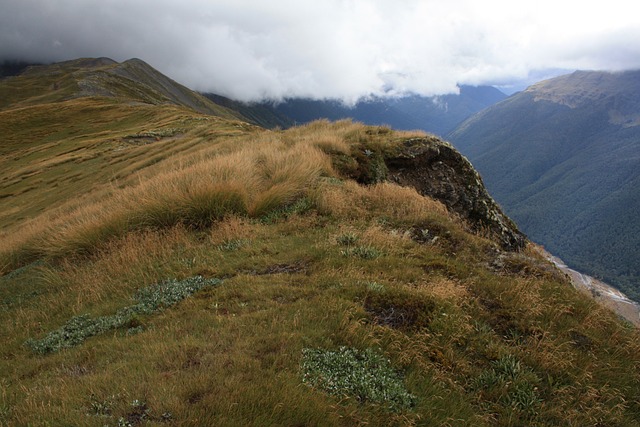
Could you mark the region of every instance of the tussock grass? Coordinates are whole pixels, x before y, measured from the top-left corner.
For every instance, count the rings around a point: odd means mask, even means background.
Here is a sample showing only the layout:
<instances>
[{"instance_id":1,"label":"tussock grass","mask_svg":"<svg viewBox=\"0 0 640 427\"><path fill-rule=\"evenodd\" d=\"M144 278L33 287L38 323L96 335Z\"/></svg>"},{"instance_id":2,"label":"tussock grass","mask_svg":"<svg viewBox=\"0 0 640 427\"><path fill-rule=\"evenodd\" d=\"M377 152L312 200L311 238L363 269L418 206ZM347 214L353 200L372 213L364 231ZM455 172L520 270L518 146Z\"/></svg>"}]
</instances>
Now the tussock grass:
<instances>
[{"instance_id":1,"label":"tussock grass","mask_svg":"<svg viewBox=\"0 0 640 427\"><path fill-rule=\"evenodd\" d=\"M129 109L115 105L108 108L93 101L72 101L57 113L57 119L41 128L51 135L51 143L43 145L33 135L33 150L47 154L33 172L35 180L44 171L50 170L53 176L60 176L59 170L71 160L79 165L69 185L61 185L43 197L28 192L15 199L11 219L18 212L22 200L34 207L35 212L46 211L29 222L11 230L2 237L7 244L0 250L0 267L5 271L42 256L61 256L68 253L92 253L100 242L123 235L129 231L147 227L168 227L180 223L199 228L208 226L226 215L245 214L258 217L289 204L316 188L315 182L319 175L334 176L330 159L322 150L342 154L350 153L354 133L367 135L369 127L348 121L333 123L321 121L284 132L246 130L241 126L215 118L204 120L173 107L154 118L157 130L132 130L151 115L150 110L124 120L121 115L130 113ZM109 120L86 120L88 129L96 129L94 136L72 149L66 133L59 132L59 123L69 122L67 115L74 115L79 110L105 115L123 123L120 134L126 140L127 135L146 133L164 135L163 129L185 129L179 138L165 138L142 147L113 146L112 134L105 134L103 126L112 125ZM122 182L115 186L108 184L109 171L117 167ZM108 166L90 164L102 158L100 150L109 149L106 159ZM28 135L17 134L12 121L6 121L7 132L20 138ZM77 194L81 186L93 188L92 193ZM18 166L13 172L19 176L31 176ZM414 203L408 203L409 209L421 209ZM57 155L57 147L69 148ZM86 155L68 157L77 151ZM51 210L47 203L59 208ZM139 182L131 180L137 174ZM202 142L213 143L203 147Z\"/></svg>"},{"instance_id":2,"label":"tussock grass","mask_svg":"<svg viewBox=\"0 0 640 427\"><path fill-rule=\"evenodd\" d=\"M374 210L379 212L384 211L393 218L400 219L410 222L416 222L430 215L439 214L444 216L448 214L446 207L441 203L435 200L422 196L413 188L401 187L395 184L385 182L376 185L372 187L364 202Z\"/></svg>"},{"instance_id":3,"label":"tussock grass","mask_svg":"<svg viewBox=\"0 0 640 427\"><path fill-rule=\"evenodd\" d=\"M543 278L527 279L489 274L476 260L472 247L464 248L453 258L441 247L415 242L378 223L378 217L349 220L328 216L329 222L312 222L302 215L267 224L234 215L199 235L184 227L130 233L100 250L89 262L68 261L46 272L48 284L58 284L59 292L43 294L19 305L21 313L11 309L12 322L3 322L4 335L13 337L3 350L3 357L20 357L23 362L8 377L20 376L26 389L16 390L6 399L8 423L26 424L44 420L93 425L113 424L132 413L134 399L145 403L151 420L159 421L162 414L171 413L173 423L192 421L228 425L260 423L268 424L419 424L424 418L437 425L451 423L453 418L475 425L594 423L598 420L633 426L633 407L624 401L635 391L632 373L638 349L638 336L601 313L591 316L578 307L583 297L564 285L545 282ZM208 275L229 277L223 283L141 322L145 330L135 335L107 334L96 336L80 346L45 357L30 355L21 342L30 337L41 337L79 312L105 316L126 305L134 291L165 277L188 277L204 270ZM342 392L337 397L303 385L303 348L335 349L342 346L380 351L404 377L404 392L412 395L410 408L401 403L399 413L387 410L388 402ZM339 250L373 243L385 249L385 256L373 260L344 258ZM309 265L304 272L264 274L273 265L293 264L302 258ZM572 344L571 331L590 336L593 355ZM232 239L247 239L247 243L230 252L219 250L218 245ZM552 320L560 300L567 306L567 314ZM39 374L28 376L28 372L48 372L45 386ZM425 270L425 265L440 265L440 270ZM50 316L37 315L46 306ZM617 356L604 349L618 348ZM94 297L84 296L93 287ZM380 213L389 216L394 207ZM574 408L589 403L581 412ZM10 279L23 282L25 276ZM463 274L471 267L473 275Z\"/></svg>"},{"instance_id":4,"label":"tussock grass","mask_svg":"<svg viewBox=\"0 0 640 427\"><path fill-rule=\"evenodd\" d=\"M4 203L6 197L11 199L10 209L0 209L0 227L15 226L44 212L81 198L87 203L86 196L98 197L100 191L108 191L111 182L117 181L119 185L127 181L134 173L189 149L192 139L191 134L173 138L164 138L144 146L131 145L123 139L125 135L137 132L147 126L160 131L169 127L182 126L181 122L193 113L174 107L131 106L124 104L106 104L93 99L79 99L57 104L49 104L0 112L0 133L5 135L0 166L3 171L3 187L0 191L0 203Z\"/></svg>"},{"instance_id":5,"label":"tussock grass","mask_svg":"<svg viewBox=\"0 0 640 427\"><path fill-rule=\"evenodd\" d=\"M351 146L345 139L345 134L354 128L358 128L362 126L348 121L344 121L333 124L326 120L319 120L302 127L290 129L287 133L287 140L301 142L308 145L312 145L326 153L349 155L351 151Z\"/></svg>"},{"instance_id":6,"label":"tussock grass","mask_svg":"<svg viewBox=\"0 0 640 427\"><path fill-rule=\"evenodd\" d=\"M329 158L317 149L300 144L290 149L281 151L276 148L272 148L258 155L256 161L261 180L261 185L257 187L249 212L253 216L261 216L282 206L287 206L301 196L307 193L308 189L313 188L320 174L331 174L331 166Z\"/></svg>"},{"instance_id":7,"label":"tussock grass","mask_svg":"<svg viewBox=\"0 0 640 427\"><path fill-rule=\"evenodd\" d=\"M437 216L448 216L447 209L442 203L421 195L414 189L399 186L395 184L386 182L367 187L361 186L351 181L343 182L325 181L315 194L315 202L320 212L347 219L352 219L366 217L379 216L384 212L385 217L395 221L401 221L408 224L423 221L427 218Z\"/></svg>"},{"instance_id":8,"label":"tussock grass","mask_svg":"<svg viewBox=\"0 0 640 427\"><path fill-rule=\"evenodd\" d=\"M5 268L42 256L59 257L68 254L93 253L105 242L122 236L131 231L149 228L168 228L179 224L195 228L208 227L226 216L243 215L259 217L292 203L313 189L320 175L333 173L329 158L316 148L301 144L289 147L282 144L273 144L211 157L179 169L158 174L133 186L113 191L112 195L91 205L82 207L54 219L45 217L33 222L9 242L0 257Z\"/></svg>"},{"instance_id":9,"label":"tussock grass","mask_svg":"<svg viewBox=\"0 0 640 427\"><path fill-rule=\"evenodd\" d=\"M186 260L181 257L181 253L194 249L194 236L183 227L178 226L165 230L132 232L117 240L113 240L106 244L95 254L96 260L90 263L79 263L72 259L63 260L60 264L61 272L57 274L58 280L70 286L81 286L84 291L77 295L70 307L74 313L82 313L84 308L105 305L113 306L108 311L114 311L119 304L123 305L133 292L132 288L159 281L172 274L179 277L205 272L194 272L188 268Z\"/></svg>"},{"instance_id":10,"label":"tussock grass","mask_svg":"<svg viewBox=\"0 0 640 427\"><path fill-rule=\"evenodd\" d=\"M640 423L639 383L640 341L639 333L574 289L557 274L536 274L549 265L533 252L526 252L525 268L495 270L496 243L471 233L439 203L391 183L363 186L340 177L331 166L363 149L385 150L400 136L386 128L373 128L346 121L336 123L320 122L282 132L249 130L224 121L204 120L170 127L187 129L174 143L175 152L118 183L4 233L1 261L10 274L0 277L0 336L7 337L0 349L0 425L116 425L121 421L184 425L611 425L634 426ZM88 313L95 321L131 305L131 295L155 282L194 276L225 278L218 286L208 287L160 313L138 316L130 323L139 333L102 333L70 348L45 355L33 354L23 342L44 337L74 317ZM341 349L358 349L357 356L335 361L333 352L320 369L325 374L340 371L342 386L328 393L321 378L313 388L305 386L304 349ZM382 368L393 382L352 381L346 377L374 348L361 380ZM399 392L391 411L388 399L370 398L390 388ZM121 151L152 149L157 142ZM38 257L41 261L12 270Z\"/></svg>"}]
</instances>

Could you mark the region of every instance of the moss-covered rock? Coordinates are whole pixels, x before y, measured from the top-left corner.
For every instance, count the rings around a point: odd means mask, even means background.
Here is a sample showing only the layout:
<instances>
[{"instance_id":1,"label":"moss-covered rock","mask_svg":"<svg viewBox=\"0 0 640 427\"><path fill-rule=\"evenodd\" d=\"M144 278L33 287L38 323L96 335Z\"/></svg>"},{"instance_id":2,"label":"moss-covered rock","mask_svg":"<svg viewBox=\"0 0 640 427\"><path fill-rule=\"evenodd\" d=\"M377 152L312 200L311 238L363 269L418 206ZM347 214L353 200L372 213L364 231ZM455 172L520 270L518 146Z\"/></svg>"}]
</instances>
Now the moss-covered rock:
<instances>
[{"instance_id":1,"label":"moss-covered rock","mask_svg":"<svg viewBox=\"0 0 640 427\"><path fill-rule=\"evenodd\" d=\"M518 229L514 222L505 215L487 191L480 176L468 160L449 144L435 137L406 139L394 155L386 158L386 164L389 170L389 179L402 185L414 187L419 193L441 201L451 210L468 221L476 231L486 230L497 238L506 250L519 250L525 246L526 238Z\"/></svg>"}]
</instances>

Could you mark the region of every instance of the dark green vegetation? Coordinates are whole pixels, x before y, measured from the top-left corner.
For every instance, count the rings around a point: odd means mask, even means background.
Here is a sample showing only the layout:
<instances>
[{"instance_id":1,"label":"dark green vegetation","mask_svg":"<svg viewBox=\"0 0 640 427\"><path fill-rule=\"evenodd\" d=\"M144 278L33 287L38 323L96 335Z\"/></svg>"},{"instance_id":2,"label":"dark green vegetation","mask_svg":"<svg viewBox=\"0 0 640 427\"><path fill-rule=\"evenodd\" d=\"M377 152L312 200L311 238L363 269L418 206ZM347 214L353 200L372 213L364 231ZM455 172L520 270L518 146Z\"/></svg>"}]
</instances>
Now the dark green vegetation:
<instances>
[{"instance_id":1,"label":"dark green vegetation","mask_svg":"<svg viewBox=\"0 0 640 427\"><path fill-rule=\"evenodd\" d=\"M488 109L468 120L449 136L455 144L473 163L481 173L490 191L532 240L540 243L578 270L603 279L625 291L631 298L640 299L640 220L640 97L640 72L613 74L593 72L577 72L570 75L540 83Z\"/></svg>"},{"instance_id":2,"label":"dark green vegetation","mask_svg":"<svg viewBox=\"0 0 640 427\"><path fill-rule=\"evenodd\" d=\"M525 241L489 198L468 163L447 144L433 137L348 122L317 122L283 131L267 131L240 121L204 115L176 104L130 104L130 98L93 96L36 105L43 111L68 114L64 123L31 118L36 107L4 109L0 114L23 119L29 128L10 127L13 143L5 148L3 176L21 177L22 159L33 152L40 165L24 177L34 188L1 199L1 211L18 206L0 219L3 230L0 252L0 425L310 425L637 426L640 422L640 338L638 331L578 291ZM36 179L46 170L57 198L32 197L44 185ZM467 216L461 206L487 206ZM45 161L84 152L69 162ZM428 176L420 181L412 172L414 167ZM73 173L83 178L82 185L74 185ZM78 126L71 135L63 124Z\"/></svg>"}]
</instances>

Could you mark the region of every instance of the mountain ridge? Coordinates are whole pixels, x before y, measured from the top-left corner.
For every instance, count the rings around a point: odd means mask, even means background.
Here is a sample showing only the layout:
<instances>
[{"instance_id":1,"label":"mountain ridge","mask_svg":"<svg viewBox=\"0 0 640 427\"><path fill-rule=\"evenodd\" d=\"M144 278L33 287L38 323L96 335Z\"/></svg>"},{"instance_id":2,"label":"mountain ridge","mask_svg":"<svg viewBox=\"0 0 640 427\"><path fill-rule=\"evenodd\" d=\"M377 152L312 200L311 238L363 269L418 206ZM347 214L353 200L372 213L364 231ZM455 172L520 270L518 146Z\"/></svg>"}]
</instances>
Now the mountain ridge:
<instances>
[{"instance_id":1,"label":"mountain ridge","mask_svg":"<svg viewBox=\"0 0 640 427\"><path fill-rule=\"evenodd\" d=\"M465 86L459 86L459 93L429 97L414 95L386 98L377 98L362 100L352 106L345 105L339 100L317 100L296 98L288 99L272 106L275 110L301 124L320 119L338 120L347 118L351 118L370 125L386 125L397 129L406 130L418 129L438 135L445 135L459 123L473 114L507 97L505 94L490 86L479 87Z\"/></svg>"},{"instance_id":2,"label":"mountain ridge","mask_svg":"<svg viewBox=\"0 0 640 427\"><path fill-rule=\"evenodd\" d=\"M505 94L490 86L477 87L464 85L459 87L459 93L428 97L414 95L386 98L381 97L362 100L350 107L339 100L317 100L301 98L292 98L277 102L272 101L247 103L237 101L212 93L194 93L176 82L156 71L142 60L135 58L119 63L109 58L81 58L48 65L38 64L24 68L26 64L7 65L8 72L14 69L23 70L17 74L32 75L43 69L48 69L50 73L61 73L66 68L93 70L93 76L78 76L73 83L75 90L67 91L66 96L106 96L114 98L118 96L132 97L147 102L171 102L193 108L202 113L218 115L227 114L260 126L285 128L321 119L339 120L350 118L372 125L384 125L403 130L419 129L439 135L445 135L464 119L488 106L505 98ZM136 94L126 93L127 80L140 84L147 89ZM122 87L114 92L116 86ZM212 101L213 105L202 98ZM226 112L215 106L223 107ZM61 82L52 82L59 86Z\"/></svg>"},{"instance_id":3,"label":"mountain ridge","mask_svg":"<svg viewBox=\"0 0 640 427\"><path fill-rule=\"evenodd\" d=\"M135 58L119 63L109 58L84 58L47 65L30 66L17 75L8 78L0 88L2 100L0 104L1 108L35 105L45 102L52 102L96 96L154 104L167 103L187 107L203 113L238 119L243 118L238 113L212 103L201 95L188 89L160 73L143 61ZM15 86L23 87L23 91L16 91Z\"/></svg>"},{"instance_id":4,"label":"mountain ridge","mask_svg":"<svg viewBox=\"0 0 640 427\"><path fill-rule=\"evenodd\" d=\"M529 243L489 195L473 166L448 143L424 132L407 132L345 120L268 130L231 117L208 115L156 96L153 74L139 73L144 84L119 76L98 81L126 84L107 88L118 96L69 97L77 71L69 70L70 76L0 79L0 91L20 90L25 106L0 108L0 240L0 374L4 389L0 396L0 425L336 425L472 425L481 427L595 425L636 426L640 421L639 380L640 334L636 328L573 287L569 279ZM63 94L52 82L68 83Z\"/></svg>"},{"instance_id":5,"label":"mountain ridge","mask_svg":"<svg viewBox=\"0 0 640 427\"><path fill-rule=\"evenodd\" d=\"M460 150L472 160L484 178L490 191L533 240L543 244L574 267L616 285L637 299L640 273L634 266L637 255L637 222L629 215L638 205L639 194L635 189L638 181L637 156L640 131L634 120L640 100L632 95L640 92L640 71L622 73L580 72L542 82L491 107L464 122L448 136Z\"/></svg>"}]
</instances>

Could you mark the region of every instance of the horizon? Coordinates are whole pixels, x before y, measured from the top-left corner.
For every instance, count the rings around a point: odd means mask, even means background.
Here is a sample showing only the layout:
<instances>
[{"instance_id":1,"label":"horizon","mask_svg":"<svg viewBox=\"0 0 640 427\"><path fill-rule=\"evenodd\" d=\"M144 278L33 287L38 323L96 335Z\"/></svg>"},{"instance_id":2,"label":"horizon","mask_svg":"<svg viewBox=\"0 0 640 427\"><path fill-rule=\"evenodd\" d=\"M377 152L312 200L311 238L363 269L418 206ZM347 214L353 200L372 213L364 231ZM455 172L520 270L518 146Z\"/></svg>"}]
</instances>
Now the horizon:
<instances>
[{"instance_id":1,"label":"horizon","mask_svg":"<svg viewBox=\"0 0 640 427\"><path fill-rule=\"evenodd\" d=\"M53 5L43 0L16 2L0 0L0 61L9 59L48 63L87 57L108 57L120 62L130 58L140 58L171 78L195 90L214 93L241 101L281 100L289 98L338 99L349 105L367 97L392 97L414 94L429 96L454 93L458 85L493 86L510 95L538 81L579 70L621 71L640 68L640 44L628 40L640 40L640 18L624 0L611 0L604 9L600 3L586 5L575 1L522 4L516 10L511 3L499 0L477 3L470 0L455 0L448 2L410 0L399 5L389 0L370 2L354 0L333 0L320 4L280 0L266 4L253 0L244 0L230 5L220 1L191 0L177 4L169 0L157 1L143 0L133 3L116 0L110 2L62 0Z\"/></svg>"}]
</instances>

